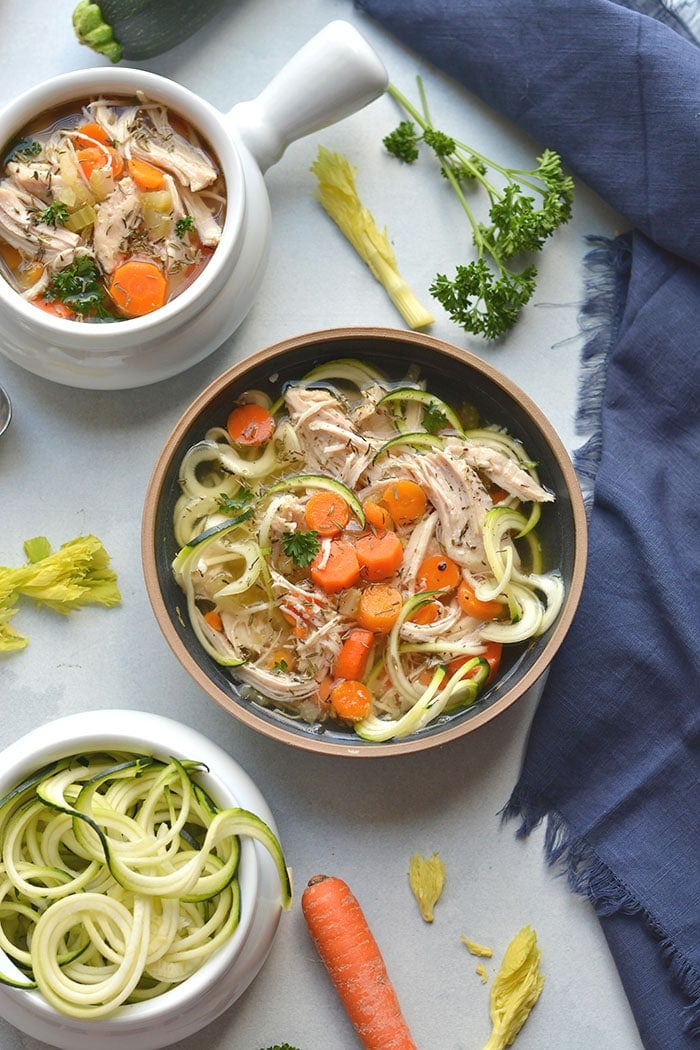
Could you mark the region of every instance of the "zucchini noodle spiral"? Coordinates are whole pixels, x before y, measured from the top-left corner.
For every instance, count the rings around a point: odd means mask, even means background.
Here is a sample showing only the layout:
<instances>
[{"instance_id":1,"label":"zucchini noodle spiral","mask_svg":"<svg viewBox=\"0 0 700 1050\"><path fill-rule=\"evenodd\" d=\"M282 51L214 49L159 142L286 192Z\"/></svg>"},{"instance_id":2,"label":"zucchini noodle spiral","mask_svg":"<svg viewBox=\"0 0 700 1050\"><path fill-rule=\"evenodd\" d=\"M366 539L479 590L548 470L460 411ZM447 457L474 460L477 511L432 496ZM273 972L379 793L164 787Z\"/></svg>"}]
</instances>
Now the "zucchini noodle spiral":
<instances>
[{"instance_id":1,"label":"zucchini noodle spiral","mask_svg":"<svg viewBox=\"0 0 700 1050\"><path fill-rule=\"evenodd\" d=\"M259 840L272 855L279 875L284 907L292 901L289 877L278 840L270 828L256 815L240 808L219 808L198 780L199 763L189 760L162 761L145 755L99 752L66 757L35 773L0 800L0 947L16 965L25 979L0 974L0 982L20 988L37 988L48 1003L67 1016L89 1020L113 1016L121 1005L155 998L193 974L239 927L242 894L239 883L240 835Z\"/></svg>"}]
</instances>

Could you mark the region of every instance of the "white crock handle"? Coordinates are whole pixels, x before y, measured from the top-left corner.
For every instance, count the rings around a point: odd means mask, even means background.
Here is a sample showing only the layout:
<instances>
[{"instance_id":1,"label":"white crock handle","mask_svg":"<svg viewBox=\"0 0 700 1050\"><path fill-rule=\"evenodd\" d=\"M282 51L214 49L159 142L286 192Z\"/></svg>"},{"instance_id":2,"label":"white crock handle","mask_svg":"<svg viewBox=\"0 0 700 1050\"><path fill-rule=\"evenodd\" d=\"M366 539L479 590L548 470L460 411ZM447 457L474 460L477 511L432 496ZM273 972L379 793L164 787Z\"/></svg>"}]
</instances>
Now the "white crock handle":
<instances>
[{"instance_id":1,"label":"white crock handle","mask_svg":"<svg viewBox=\"0 0 700 1050\"><path fill-rule=\"evenodd\" d=\"M337 20L327 25L298 51L256 98L238 104L226 115L263 172L278 161L291 142L349 116L381 95L386 89L388 82L387 72L381 60L362 34L348 22Z\"/></svg>"}]
</instances>

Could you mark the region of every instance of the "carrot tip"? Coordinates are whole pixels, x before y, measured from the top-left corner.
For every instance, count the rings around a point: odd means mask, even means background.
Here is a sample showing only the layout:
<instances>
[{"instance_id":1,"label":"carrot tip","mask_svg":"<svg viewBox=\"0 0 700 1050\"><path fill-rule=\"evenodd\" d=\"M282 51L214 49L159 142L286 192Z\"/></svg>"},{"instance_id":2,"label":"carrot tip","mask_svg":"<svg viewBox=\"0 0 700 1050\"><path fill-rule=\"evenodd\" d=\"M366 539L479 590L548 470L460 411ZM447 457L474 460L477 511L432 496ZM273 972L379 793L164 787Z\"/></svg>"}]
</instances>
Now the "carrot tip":
<instances>
[{"instance_id":1,"label":"carrot tip","mask_svg":"<svg viewBox=\"0 0 700 1050\"><path fill-rule=\"evenodd\" d=\"M324 874L317 874L309 879L307 885L312 886L326 880L328 876Z\"/></svg>"}]
</instances>

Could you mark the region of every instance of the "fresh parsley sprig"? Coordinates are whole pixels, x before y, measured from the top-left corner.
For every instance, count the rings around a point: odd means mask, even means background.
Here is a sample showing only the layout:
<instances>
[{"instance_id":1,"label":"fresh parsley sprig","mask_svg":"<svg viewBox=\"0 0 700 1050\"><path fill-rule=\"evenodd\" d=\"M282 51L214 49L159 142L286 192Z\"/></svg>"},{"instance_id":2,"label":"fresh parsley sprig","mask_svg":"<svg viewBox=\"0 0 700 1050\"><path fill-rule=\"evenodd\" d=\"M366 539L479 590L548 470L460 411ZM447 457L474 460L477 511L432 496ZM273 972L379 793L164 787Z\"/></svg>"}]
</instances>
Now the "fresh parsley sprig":
<instances>
[{"instance_id":1,"label":"fresh parsley sprig","mask_svg":"<svg viewBox=\"0 0 700 1050\"><path fill-rule=\"evenodd\" d=\"M297 530L283 533L282 542L285 554L289 557L300 567L307 567L314 559L320 549L317 530Z\"/></svg>"},{"instance_id":2,"label":"fresh parsley sprig","mask_svg":"<svg viewBox=\"0 0 700 1050\"><path fill-rule=\"evenodd\" d=\"M253 498L253 492L247 488L241 487L234 496L222 492L216 498L216 503L221 512L230 517L236 517L243 511L245 516L240 520L245 520L253 515L253 509L248 506Z\"/></svg>"},{"instance_id":3,"label":"fresh parsley sprig","mask_svg":"<svg viewBox=\"0 0 700 1050\"><path fill-rule=\"evenodd\" d=\"M518 169L502 166L465 143L457 140L434 127L429 112L422 80L416 77L422 113L392 83L387 90L411 119L405 119L383 140L386 150L407 164L418 159L421 144L428 146L437 158L442 174L450 183L468 219L478 257L472 262L457 266L454 278L439 272L430 288L430 293L441 303L453 320L467 331L493 339L503 334L513 325L536 288L537 268L532 262L519 268L511 262L516 255L539 252L548 237L571 217L574 181L563 172L560 156L547 148L532 169ZM489 206L489 223L479 222L463 190L464 183L480 186L487 194Z\"/></svg>"},{"instance_id":4,"label":"fresh parsley sprig","mask_svg":"<svg viewBox=\"0 0 700 1050\"><path fill-rule=\"evenodd\" d=\"M435 403L429 403L424 406L422 420L424 429L429 433L434 434L438 434L441 430L445 429L449 426L449 422L444 412Z\"/></svg>"},{"instance_id":5,"label":"fresh parsley sprig","mask_svg":"<svg viewBox=\"0 0 700 1050\"><path fill-rule=\"evenodd\" d=\"M193 231L195 227L194 218L190 215L185 215L177 220L175 224L175 231L176 235L179 239L183 239L186 233Z\"/></svg>"},{"instance_id":6,"label":"fresh parsley sprig","mask_svg":"<svg viewBox=\"0 0 700 1050\"><path fill-rule=\"evenodd\" d=\"M68 209L66 203L55 201L41 213L41 221L48 225L55 227L58 225L64 225L67 221L69 217Z\"/></svg>"},{"instance_id":7,"label":"fresh parsley sprig","mask_svg":"<svg viewBox=\"0 0 700 1050\"><path fill-rule=\"evenodd\" d=\"M105 295L95 263L90 256L84 255L78 257L74 263L53 275L43 296L49 301L61 301L76 314L105 318L111 316L105 305Z\"/></svg>"}]
</instances>

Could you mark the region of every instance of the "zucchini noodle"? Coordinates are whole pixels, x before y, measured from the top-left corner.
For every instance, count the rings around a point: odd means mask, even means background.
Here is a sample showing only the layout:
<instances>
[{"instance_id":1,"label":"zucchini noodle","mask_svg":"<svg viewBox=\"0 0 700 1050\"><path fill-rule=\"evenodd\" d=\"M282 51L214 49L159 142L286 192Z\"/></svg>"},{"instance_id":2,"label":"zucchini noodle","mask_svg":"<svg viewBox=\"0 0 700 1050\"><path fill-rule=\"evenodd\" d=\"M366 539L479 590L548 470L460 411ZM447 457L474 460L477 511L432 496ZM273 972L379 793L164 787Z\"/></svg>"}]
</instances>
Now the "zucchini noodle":
<instances>
[{"instance_id":1,"label":"zucchini noodle","mask_svg":"<svg viewBox=\"0 0 700 1050\"><path fill-rule=\"evenodd\" d=\"M258 444L242 439L223 419L184 454L179 474L182 493L174 509L173 530L178 549L172 573L186 596L189 619L199 641L213 660L229 669L241 698L311 724L330 720L372 742L414 734L459 709L488 701L489 688L498 673L502 646L513 646L510 664L526 644L552 627L564 602L564 583L556 566L547 569L536 526L555 496L541 485L535 461L516 435L479 416L474 406L451 404L427 388L416 373L394 383L360 360L342 359L320 364L298 380L285 385L274 400L261 391L246 390L230 410L255 403L269 413L266 435ZM371 654L356 676L371 693L371 707L364 716L345 717L334 708L334 689L345 677L336 672L336 662L349 634L364 623L361 609L370 588L380 582L399 594L398 614L386 629L372 626ZM376 577L360 559L358 575L333 588L318 582L336 543L361 551L361 540L391 531L400 540L401 562ZM411 519L390 519L386 493L408 482L422 491L425 503ZM344 509L342 523L319 535L307 514L320 494ZM421 566L435 556L454 566L458 583L437 590L420 582ZM378 525L374 505L384 506L389 524Z\"/></svg>"},{"instance_id":2,"label":"zucchini noodle","mask_svg":"<svg viewBox=\"0 0 700 1050\"><path fill-rule=\"evenodd\" d=\"M269 827L252 812L236 808L219 809L196 778L201 764L190 760L161 761L153 757L123 753L96 753L65 758L40 771L0 800L0 947L25 976L23 981L0 973L0 982L23 988L36 988L47 1002L65 1015L89 1020L113 1015L122 1004L153 998L189 977L236 931L240 919L241 897L238 877L241 835L261 841L273 857L280 879L282 904L287 908L291 900L289 877L278 840Z\"/></svg>"}]
</instances>

